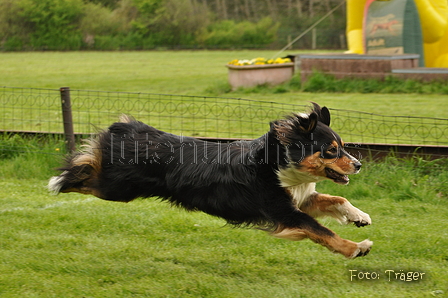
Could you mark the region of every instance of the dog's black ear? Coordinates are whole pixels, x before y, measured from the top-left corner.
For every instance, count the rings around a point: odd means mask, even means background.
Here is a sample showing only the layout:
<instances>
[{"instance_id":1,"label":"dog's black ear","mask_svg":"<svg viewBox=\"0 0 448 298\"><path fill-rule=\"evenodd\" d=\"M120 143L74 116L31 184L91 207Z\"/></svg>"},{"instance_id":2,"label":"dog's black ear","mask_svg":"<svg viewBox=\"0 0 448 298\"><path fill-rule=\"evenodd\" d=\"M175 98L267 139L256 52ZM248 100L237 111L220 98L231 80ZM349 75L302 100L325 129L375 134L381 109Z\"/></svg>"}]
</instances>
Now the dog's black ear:
<instances>
[{"instance_id":1,"label":"dog's black ear","mask_svg":"<svg viewBox=\"0 0 448 298\"><path fill-rule=\"evenodd\" d=\"M330 113L327 107L325 107L325 106L321 108L317 103L312 102L313 106L313 112L317 114L318 116L318 120L324 124L328 126L330 126Z\"/></svg>"},{"instance_id":2,"label":"dog's black ear","mask_svg":"<svg viewBox=\"0 0 448 298\"><path fill-rule=\"evenodd\" d=\"M312 133L315 129L317 125L318 121L318 114L314 112L313 112L309 115L308 119L304 118L302 119L301 124L301 125L303 132L308 133Z\"/></svg>"},{"instance_id":3,"label":"dog's black ear","mask_svg":"<svg viewBox=\"0 0 448 298\"><path fill-rule=\"evenodd\" d=\"M327 107L323 106L325 107L322 107L321 114L321 122L327 125L328 126L330 126L330 113Z\"/></svg>"}]
</instances>

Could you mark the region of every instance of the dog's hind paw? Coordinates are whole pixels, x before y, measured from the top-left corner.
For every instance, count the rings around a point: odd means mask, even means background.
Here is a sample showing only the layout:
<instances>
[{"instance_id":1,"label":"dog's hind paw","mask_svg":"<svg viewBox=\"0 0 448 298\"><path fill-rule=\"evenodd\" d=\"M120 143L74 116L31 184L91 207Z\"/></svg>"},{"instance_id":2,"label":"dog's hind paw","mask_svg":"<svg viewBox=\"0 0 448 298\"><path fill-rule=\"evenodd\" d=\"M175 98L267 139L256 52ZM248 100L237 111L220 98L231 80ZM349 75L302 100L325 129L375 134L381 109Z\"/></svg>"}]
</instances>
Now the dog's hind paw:
<instances>
[{"instance_id":1,"label":"dog's hind paw","mask_svg":"<svg viewBox=\"0 0 448 298\"><path fill-rule=\"evenodd\" d=\"M357 243L357 248L349 258L352 259L358 257L366 256L370 251L373 244L373 242L367 239L359 243Z\"/></svg>"}]
</instances>

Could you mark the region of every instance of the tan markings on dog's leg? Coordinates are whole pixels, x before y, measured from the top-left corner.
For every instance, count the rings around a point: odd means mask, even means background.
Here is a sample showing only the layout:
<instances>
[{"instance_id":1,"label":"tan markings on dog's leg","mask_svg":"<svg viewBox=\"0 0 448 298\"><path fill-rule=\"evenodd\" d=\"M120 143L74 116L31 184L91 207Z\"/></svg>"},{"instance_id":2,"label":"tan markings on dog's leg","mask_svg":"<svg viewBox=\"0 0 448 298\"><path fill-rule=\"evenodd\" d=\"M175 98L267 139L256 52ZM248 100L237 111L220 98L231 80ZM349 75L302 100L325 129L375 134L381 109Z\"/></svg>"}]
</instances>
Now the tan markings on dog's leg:
<instances>
[{"instance_id":1,"label":"tan markings on dog's leg","mask_svg":"<svg viewBox=\"0 0 448 298\"><path fill-rule=\"evenodd\" d=\"M271 234L271 235L277 238L287 239L290 240L295 241L299 241L304 239L308 237L305 232L297 228L290 228L280 227L275 231Z\"/></svg>"},{"instance_id":2,"label":"tan markings on dog's leg","mask_svg":"<svg viewBox=\"0 0 448 298\"><path fill-rule=\"evenodd\" d=\"M359 243L356 243L352 241L344 239L335 234L332 238L328 236L324 237L319 236L315 239L309 238L313 241L322 245L326 247L331 251L341 254L350 259L358 257L367 255L370 251L373 242L367 239Z\"/></svg>"},{"instance_id":3,"label":"tan markings on dog's leg","mask_svg":"<svg viewBox=\"0 0 448 298\"><path fill-rule=\"evenodd\" d=\"M308 238L314 242L327 247L330 251L344 255L347 258L355 258L360 256L364 256L368 254L373 244L373 242L369 240L365 240L359 243L348 240L342 238L336 234L332 236L328 235L319 235L310 231L306 229L280 227L272 233L272 236L291 240L296 241L302 240Z\"/></svg>"},{"instance_id":4,"label":"tan markings on dog's leg","mask_svg":"<svg viewBox=\"0 0 448 298\"><path fill-rule=\"evenodd\" d=\"M359 209L355 207L346 199L342 197L334 196L323 194L316 194L310 198L300 209L304 212L314 217L325 216L330 216L336 219L341 223L348 224L353 222L358 226L370 225L371 221L370 216Z\"/></svg>"},{"instance_id":5,"label":"tan markings on dog's leg","mask_svg":"<svg viewBox=\"0 0 448 298\"><path fill-rule=\"evenodd\" d=\"M310 197L300 208L300 210L306 213L311 216L315 217L324 216L330 216L343 221L343 219L338 209L333 208L338 205L342 205L348 201L345 198L327 195L317 193Z\"/></svg>"}]
</instances>

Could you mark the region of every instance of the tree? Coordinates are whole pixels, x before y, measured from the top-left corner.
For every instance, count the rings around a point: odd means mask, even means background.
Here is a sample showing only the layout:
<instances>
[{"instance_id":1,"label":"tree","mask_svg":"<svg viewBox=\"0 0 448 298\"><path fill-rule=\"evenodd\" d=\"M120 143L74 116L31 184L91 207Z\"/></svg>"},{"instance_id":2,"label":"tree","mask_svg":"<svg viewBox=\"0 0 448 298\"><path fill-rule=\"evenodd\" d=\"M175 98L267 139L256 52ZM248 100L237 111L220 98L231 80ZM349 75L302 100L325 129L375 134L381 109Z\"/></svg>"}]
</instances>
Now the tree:
<instances>
[{"instance_id":1,"label":"tree","mask_svg":"<svg viewBox=\"0 0 448 298\"><path fill-rule=\"evenodd\" d=\"M70 49L75 46L80 47L81 43L80 36L78 33L79 22L82 16L84 3L80 0L20 0L18 4L20 8L19 16L22 18L24 25L30 33L30 42L34 47L53 50L59 50Z\"/></svg>"},{"instance_id":2,"label":"tree","mask_svg":"<svg viewBox=\"0 0 448 298\"><path fill-rule=\"evenodd\" d=\"M11 0L0 0L0 43L3 48L10 49L22 49L23 45L23 41L28 33L24 27L23 29L22 23L19 16L20 7L18 6L17 1Z\"/></svg>"},{"instance_id":3,"label":"tree","mask_svg":"<svg viewBox=\"0 0 448 298\"><path fill-rule=\"evenodd\" d=\"M118 7L120 0L88 0L85 2L90 3L91 3L106 7L110 9L114 9Z\"/></svg>"},{"instance_id":4,"label":"tree","mask_svg":"<svg viewBox=\"0 0 448 298\"><path fill-rule=\"evenodd\" d=\"M195 1L187 0L133 0L139 12L137 18L133 22L134 30L153 41L154 43L162 45L183 45L194 44L196 36L201 29L208 26L210 18L207 7Z\"/></svg>"}]
</instances>

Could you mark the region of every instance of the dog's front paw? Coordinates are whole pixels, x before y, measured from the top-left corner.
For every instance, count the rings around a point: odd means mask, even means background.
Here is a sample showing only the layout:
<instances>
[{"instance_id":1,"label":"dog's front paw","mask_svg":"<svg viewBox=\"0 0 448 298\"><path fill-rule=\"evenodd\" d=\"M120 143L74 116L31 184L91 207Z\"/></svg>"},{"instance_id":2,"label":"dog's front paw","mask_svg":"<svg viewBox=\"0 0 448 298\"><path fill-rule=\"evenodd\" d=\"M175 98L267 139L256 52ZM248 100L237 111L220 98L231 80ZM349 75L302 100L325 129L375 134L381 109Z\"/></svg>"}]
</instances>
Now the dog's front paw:
<instances>
[{"instance_id":1,"label":"dog's front paw","mask_svg":"<svg viewBox=\"0 0 448 298\"><path fill-rule=\"evenodd\" d=\"M372 222L370 216L366 213L357 208L350 204L347 209L346 207L347 212L346 216L348 223L349 223L353 222L357 227L361 227L363 226L370 225Z\"/></svg>"},{"instance_id":2,"label":"dog's front paw","mask_svg":"<svg viewBox=\"0 0 448 298\"><path fill-rule=\"evenodd\" d=\"M353 253L349 258L352 259L357 257L366 256L370 251L373 244L373 242L367 239L359 243L357 243L357 247Z\"/></svg>"}]
</instances>

